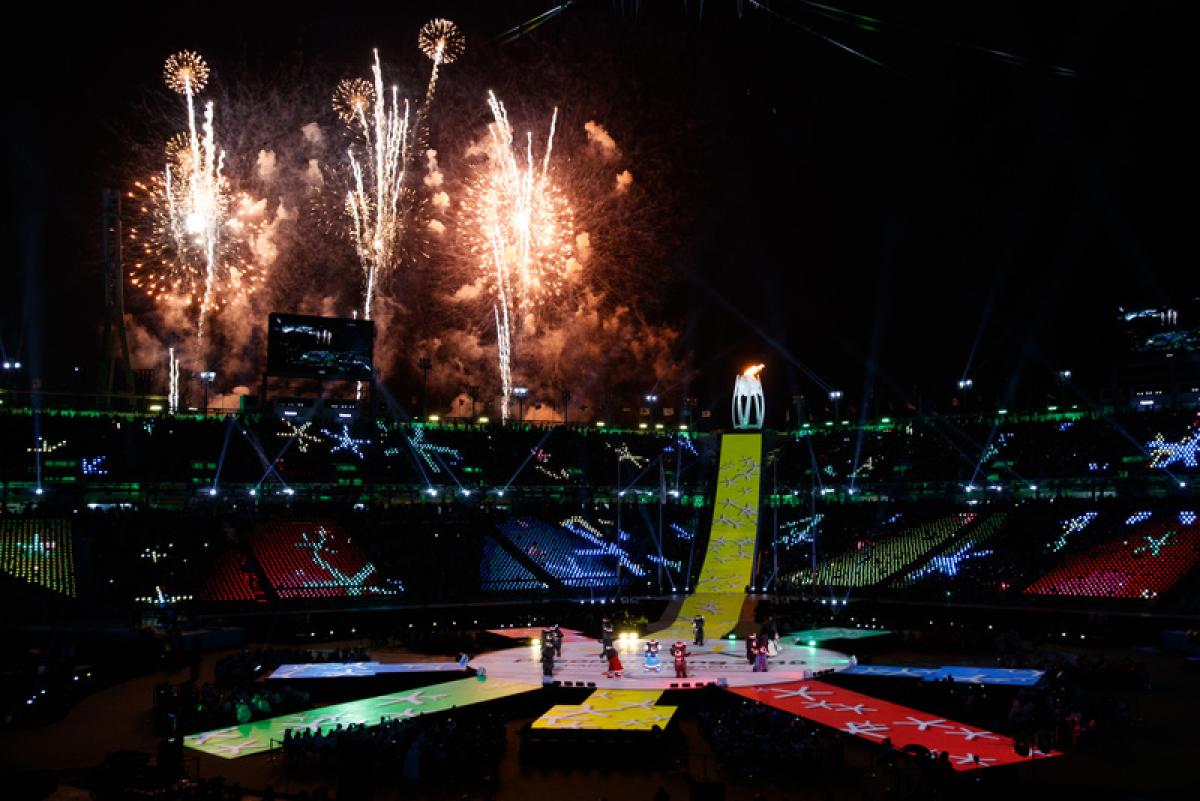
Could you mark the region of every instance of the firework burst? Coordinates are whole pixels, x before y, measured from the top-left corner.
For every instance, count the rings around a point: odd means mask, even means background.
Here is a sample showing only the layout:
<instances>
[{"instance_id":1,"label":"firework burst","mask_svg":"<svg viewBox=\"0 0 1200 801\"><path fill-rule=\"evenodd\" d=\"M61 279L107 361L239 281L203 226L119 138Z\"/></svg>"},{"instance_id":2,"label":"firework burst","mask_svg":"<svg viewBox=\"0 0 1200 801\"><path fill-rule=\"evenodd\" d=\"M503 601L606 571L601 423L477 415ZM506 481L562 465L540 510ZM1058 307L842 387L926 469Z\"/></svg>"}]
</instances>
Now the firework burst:
<instances>
[{"instance_id":1,"label":"firework burst","mask_svg":"<svg viewBox=\"0 0 1200 801\"><path fill-rule=\"evenodd\" d=\"M206 85L210 71L200 55L186 50L167 58L163 77L168 87L185 96L189 127L166 142L166 163L163 170L149 179L135 182L129 194L139 217L128 233L136 255L130 282L160 302L171 297L181 298L198 307L196 336L203 339L207 314L221 307L222 299L254 292L264 279L252 256L250 245L260 223L261 207L245 194L234 194L224 173L224 153L216 142L213 102L205 103L202 119L198 123L194 95Z\"/></svg>"},{"instance_id":2,"label":"firework burst","mask_svg":"<svg viewBox=\"0 0 1200 801\"><path fill-rule=\"evenodd\" d=\"M396 267L400 258L412 193L405 185L413 145L410 133L410 111L407 99L401 102L395 86L387 94L384 89L378 51L374 51L372 102L368 112L350 114L348 124L360 134L363 159L356 157L354 146L347 149L352 183L346 194L346 212L351 224L351 236L364 276L363 318L371 319L375 293L381 278ZM367 97L360 87L350 99Z\"/></svg>"},{"instance_id":3,"label":"firework burst","mask_svg":"<svg viewBox=\"0 0 1200 801\"><path fill-rule=\"evenodd\" d=\"M200 92L206 87L209 75L209 69L203 57L192 51L184 50L169 56L164 65L164 81L169 88L178 93L188 95Z\"/></svg>"},{"instance_id":4,"label":"firework burst","mask_svg":"<svg viewBox=\"0 0 1200 801\"><path fill-rule=\"evenodd\" d=\"M333 109L343 121L349 124L359 124L366 125L366 116L374 106L376 97L375 87L369 82L361 78L343 79L335 89L332 100Z\"/></svg>"},{"instance_id":5,"label":"firework burst","mask_svg":"<svg viewBox=\"0 0 1200 801\"><path fill-rule=\"evenodd\" d=\"M452 63L462 56L465 50L466 42L465 37L456 24L447 19L437 18L425 23L420 30L418 36L418 45L422 52L433 61L435 65Z\"/></svg>"},{"instance_id":6,"label":"firework burst","mask_svg":"<svg viewBox=\"0 0 1200 801\"><path fill-rule=\"evenodd\" d=\"M514 322L522 324L550 301L559 296L577 263L573 256L575 235L573 210L566 197L551 179L550 167L558 109L554 109L542 159L534 158L532 131L518 142L504 105L490 92L488 102L493 115L487 157L476 166L476 175L468 182L466 195L461 206L461 231L494 300L502 397L502 416L506 419L512 388L512 363L515 350Z\"/></svg>"},{"instance_id":7,"label":"firework burst","mask_svg":"<svg viewBox=\"0 0 1200 801\"><path fill-rule=\"evenodd\" d=\"M421 150L425 149L428 144L428 113L432 105L436 90L440 65L453 63L461 57L465 51L466 43L465 37L454 22L444 19L439 18L428 21L418 32L418 47L433 63L424 101L418 112L416 124L416 134Z\"/></svg>"}]
</instances>

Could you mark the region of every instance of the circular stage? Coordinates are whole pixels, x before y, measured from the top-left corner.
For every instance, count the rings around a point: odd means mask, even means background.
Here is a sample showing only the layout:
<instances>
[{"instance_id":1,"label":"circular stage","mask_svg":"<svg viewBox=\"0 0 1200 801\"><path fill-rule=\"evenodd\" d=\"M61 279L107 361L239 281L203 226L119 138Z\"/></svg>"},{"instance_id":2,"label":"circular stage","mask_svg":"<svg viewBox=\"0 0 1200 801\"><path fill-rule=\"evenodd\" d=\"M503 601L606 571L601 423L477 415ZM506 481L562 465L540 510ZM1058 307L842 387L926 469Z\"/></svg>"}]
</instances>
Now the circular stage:
<instances>
[{"instance_id":1,"label":"circular stage","mask_svg":"<svg viewBox=\"0 0 1200 801\"><path fill-rule=\"evenodd\" d=\"M624 638L614 642L624 667L623 678L606 678L607 662L600 657L601 646L598 640L569 641L563 642L561 658L556 659L553 680L568 686L656 690L677 689L696 689L722 680L730 687L773 684L812 678L814 674L847 669L851 664L849 655L827 649L781 644L781 653L769 659L769 672L754 672L745 657L745 640L709 640L703 648L689 644L688 679L676 678L669 647L673 643L660 640L660 668L658 672L643 670L644 639ZM470 660L469 667L486 672L487 676L529 682L542 682L541 645L522 644L511 648L485 653Z\"/></svg>"}]
</instances>

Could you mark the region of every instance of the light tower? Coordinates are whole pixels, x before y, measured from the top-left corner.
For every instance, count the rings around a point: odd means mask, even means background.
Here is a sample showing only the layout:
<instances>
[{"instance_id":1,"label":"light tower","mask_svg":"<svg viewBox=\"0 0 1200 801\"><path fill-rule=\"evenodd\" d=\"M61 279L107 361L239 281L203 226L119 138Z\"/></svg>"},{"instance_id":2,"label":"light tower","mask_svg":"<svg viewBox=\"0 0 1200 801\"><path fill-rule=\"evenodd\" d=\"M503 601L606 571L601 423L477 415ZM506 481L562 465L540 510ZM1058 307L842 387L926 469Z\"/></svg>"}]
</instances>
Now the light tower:
<instances>
[{"instance_id":1,"label":"light tower","mask_svg":"<svg viewBox=\"0 0 1200 801\"><path fill-rule=\"evenodd\" d=\"M135 388L124 321L122 249L122 232L119 194L107 188L102 194L102 215L101 219L104 275L105 320L103 333L99 377L99 391L104 396L106 408L110 403L115 388L121 395L132 396Z\"/></svg>"}]
</instances>

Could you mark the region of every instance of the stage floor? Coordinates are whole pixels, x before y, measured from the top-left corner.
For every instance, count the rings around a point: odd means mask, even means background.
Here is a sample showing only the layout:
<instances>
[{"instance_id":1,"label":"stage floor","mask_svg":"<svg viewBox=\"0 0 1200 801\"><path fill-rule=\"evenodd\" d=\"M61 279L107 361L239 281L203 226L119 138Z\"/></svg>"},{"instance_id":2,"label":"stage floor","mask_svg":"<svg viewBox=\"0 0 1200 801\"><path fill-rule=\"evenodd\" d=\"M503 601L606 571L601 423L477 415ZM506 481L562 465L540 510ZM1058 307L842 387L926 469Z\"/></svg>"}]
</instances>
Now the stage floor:
<instances>
[{"instance_id":1,"label":"stage floor","mask_svg":"<svg viewBox=\"0 0 1200 801\"><path fill-rule=\"evenodd\" d=\"M660 641L660 672L644 671L643 666L644 640L625 639L615 642L625 671L622 678L604 677L607 662L601 658L599 641L564 642L561 657L556 661L553 679L560 682L613 689L665 690L686 681L694 687L724 679L729 687L766 685L806 679L818 671L843 670L850 667L849 655L823 648L789 645L769 661L768 673L754 672L745 658L745 640L709 640L704 647L689 645L688 679L677 679L669 652L670 643ZM485 671L489 677L529 682L541 682L540 646L529 645L486 653L473 658L468 666Z\"/></svg>"}]
</instances>

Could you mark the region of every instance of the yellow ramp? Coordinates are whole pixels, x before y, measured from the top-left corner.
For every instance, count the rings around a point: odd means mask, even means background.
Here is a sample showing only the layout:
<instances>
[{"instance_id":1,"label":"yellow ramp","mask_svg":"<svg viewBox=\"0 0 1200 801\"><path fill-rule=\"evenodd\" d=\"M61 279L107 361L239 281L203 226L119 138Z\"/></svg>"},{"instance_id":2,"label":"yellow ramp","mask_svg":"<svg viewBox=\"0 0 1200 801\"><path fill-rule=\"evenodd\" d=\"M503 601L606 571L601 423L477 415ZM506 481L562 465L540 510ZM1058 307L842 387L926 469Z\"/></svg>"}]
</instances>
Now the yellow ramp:
<instances>
[{"instance_id":1,"label":"yellow ramp","mask_svg":"<svg viewBox=\"0 0 1200 801\"><path fill-rule=\"evenodd\" d=\"M719 638L736 627L745 598L745 588L751 581L759 518L762 448L762 435L757 433L723 434L709 543L694 594L685 599L674 623L658 634L660 638L692 640L691 619L698 614L704 616L706 638Z\"/></svg>"},{"instance_id":2,"label":"yellow ramp","mask_svg":"<svg viewBox=\"0 0 1200 801\"><path fill-rule=\"evenodd\" d=\"M673 706L658 706L657 702L663 692L659 690L634 690L609 689L595 691L581 705L555 705L530 725L532 729L633 730L651 730L654 726L665 727L677 709Z\"/></svg>"}]
</instances>

